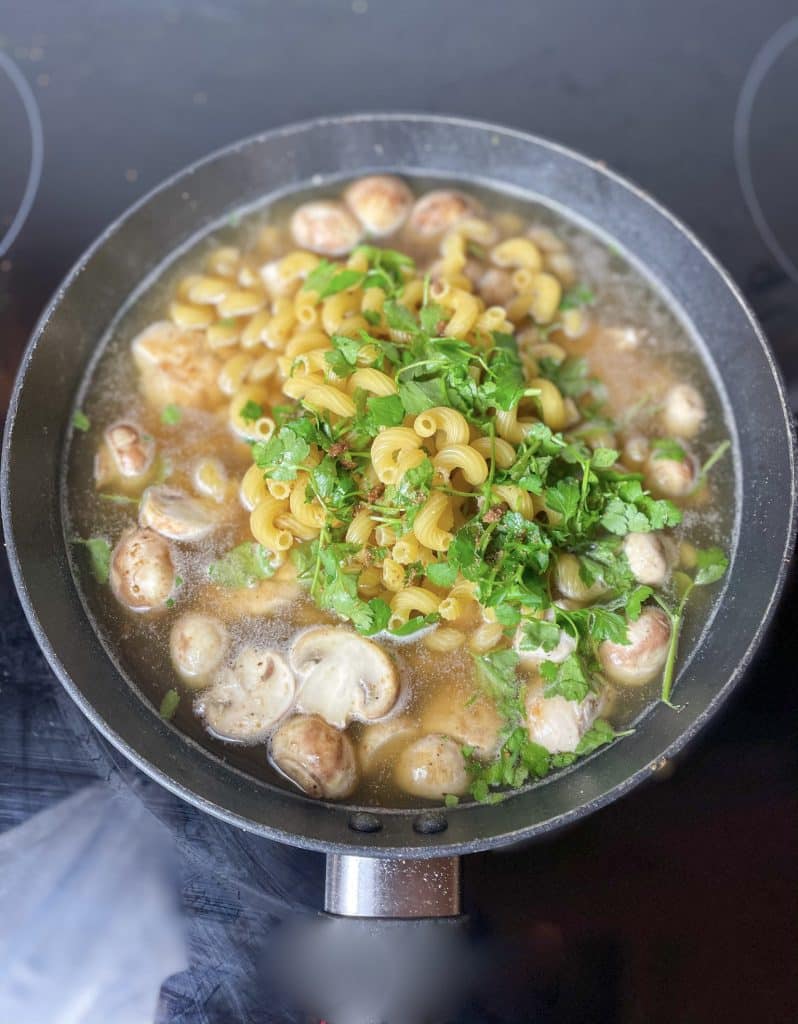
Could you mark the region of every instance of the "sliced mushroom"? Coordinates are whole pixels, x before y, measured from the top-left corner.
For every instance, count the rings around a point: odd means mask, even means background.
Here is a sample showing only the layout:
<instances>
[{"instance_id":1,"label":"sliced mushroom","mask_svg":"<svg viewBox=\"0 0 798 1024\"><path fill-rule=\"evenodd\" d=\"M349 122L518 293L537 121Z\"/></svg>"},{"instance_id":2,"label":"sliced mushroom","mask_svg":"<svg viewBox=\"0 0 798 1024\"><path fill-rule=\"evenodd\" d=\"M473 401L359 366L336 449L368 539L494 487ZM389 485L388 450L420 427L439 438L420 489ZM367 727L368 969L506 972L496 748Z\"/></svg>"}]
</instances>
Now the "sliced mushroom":
<instances>
[{"instance_id":1,"label":"sliced mushroom","mask_svg":"<svg viewBox=\"0 0 798 1024\"><path fill-rule=\"evenodd\" d=\"M408 215L413 203L413 194L404 182L397 177L385 175L376 175L362 178L350 185L344 193L344 200L369 234L376 236L385 236L393 233L401 227Z\"/></svg>"},{"instance_id":2,"label":"sliced mushroom","mask_svg":"<svg viewBox=\"0 0 798 1024\"><path fill-rule=\"evenodd\" d=\"M498 305L504 306L512 299L515 294L511 273L507 269L489 268L481 276L477 284L477 290L487 306Z\"/></svg>"},{"instance_id":3,"label":"sliced mushroom","mask_svg":"<svg viewBox=\"0 0 798 1024\"><path fill-rule=\"evenodd\" d=\"M291 665L301 680L297 704L298 709L308 714L318 714L334 727L343 728L352 720L373 721L386 716L396 705L399 695L399 684L393 663L377 644L337 627L310 628L296 638L289 654Z\"/></svg>"},{"instance_id":4,"label":"sliced mushroom","mask_svg":"<svg viewBox=\"0 0 798 1024\"><path fill-rule=\"evenodd\" d=\"M170 636L170 652L173 665L178 674L191 687L202 687L207 679L220 665L227 651L229 640L226 628L218 619L204 614L190 612L181 616L173 625Z\"/></svg>"},{"instance_id":5,"label":"sliced mushroom","mask_svg":"<svg viewBox=\"0 0 798 1024\"><path fill-rule=\"evenodd\" d=\"M658 533L648 532L646 533L628 533L624 539L623 548L632 574L639 583L654 586L661 586L667 578L669 569L668 560L664 546Z\"/></svg>"},{"instance_id":6,"label":"sliced mushroom","mask_svg":"<svg viewBox=\"0 0 798 1024\"><path fill-rule=\"evenodd\" d=\"M573 752L584 734L592 725L598 713L599 701L596 695L591 693L581 701L569 701L560 695L545 697L542 682L534 682L528 687L525 701L528 734L531 740L543 747L551 754Z\"/></svg>"},{"instance_id":7,"label":"sliced mushroom","mask_svg":"<svg viewBox=\"0 0 798 1024\"><path fill-rule=\"evenodd\" d=\"M214 353L206 348L203 332L183 329L169 322L161 321L150 325L132 341L132 354L140 375L139 383L142 393L150 403L159 408L169 404L183 405L193 407L212 407L222 399L217 382L222 363Z\"/></svg>"},{"instance_id":8,"label":"sliced mushroom","mask_svg":"<svg viewBox=\"0 0 798 1024\"><path fill-rule=\"evenodd\" d=\"M113 424L106 429L103 436L103 442L95 458L94 474L97 487L103 487L115 481L134 482L144 479L152 467L156 446L154 440L146 435L135 423L120 421Z\"/></svg>"},{"instance_id":9,"label":"sliced mushroom","mask_svg":"<svg viewBox=\"0 0 798 1024\"><path fill-rule=\"evenodd\" d=\"M290 228L292 236L297 245L324 256L336 256L346 254L362 240L363 231L358 221L348 209L340 202L323 200L306 203L297 208L291 219Z\"/></svg>"},{"instance_id":10,"label":"sliced mushroom","mask_svg":"<svg viewBox=\"0 0 798 1024\"><path fill-rule=\"evenodd\" d=\"M496 754L500 745L500 731L504 723L493 702L486 696L472 694L469 698L441 690L424 710L421 719L421 725L424 732L444 735L456 741L460 745L472 747L475 757L484 760L491 760Z\"/></svg>"},{"instance_id":11,"label":"sliced mushroom","mask_svg":"<svg viewBox=\"0 0 798 1024\"><path fill-rule=\"evenodd\" d=\"M361 767L365 774L372 774L380 767L393 758L399 747L409 744L418 735L418 725L408 716L392 717L365 727L358 740L358 754Z\"/></svg>"},{"instance_id":12,"label":"sliced mushroom","mask_svg":"<svg viewBox=\"0 0 798 1024\"><path fill-rule=\"evenodd\" d=\"M558 595L571 601L586 603L594 601L607 591L607 587L601 579L596 579L589 585L582 577L582 566L578 557L569 553L558 554L553 571L553 582Z\"/></svg>"},{"instance_id":13,"label":"sliced mushroom","mask_svg":"<svg viewBox=\"0 0 798 1024\"><path fill-rule=\"evenodd\" d=\"M354 790L358 780L355 752L350 739L342 732L332 727L319 716L293 716L275 732L270 742L270 757L275 766L309 796L316 798L341 799L347 796Z\"/></svg>"},{"instance_id":14,"label":"sliced mushroom","mask_svg":"<svg viewBox=\"0 0 798 1024\"><path fill-rule=\"evenodd\" d=\"M417 200L409 217L408 226L415 235L425 239L433 239L441 235L452 226L467 216L479 213L481 207L475 199L461 192L453 190L436 190L426 194Z\"/></svg>"},{"instance_id":15,"label":"sliced mushroom","mask_svg":"<svg viewBox=\"0 0 798 1024\"><path fill-rule=\"evenodd\" d=\"M446 794L461 795L467 791L469 779L464 758L459 744L445 735L432 734L423 737L410 745L401 753L395 765L394 778L401 789L412 795L433 800L442 799Z\"/></svg>"},{"instance_id":16,"label":"sliced mushroom","mask_svg":"<svg viewBox=\"0 0 798 1024\"><path fill-rule=\"evenodd\" d=\"M208 535L219 523L217 511L201 499L190 496L181 490L167 485L155 485L146 489L142 497L139 510L139 522L141 526L147 527L168 538L185 542L196 541Z\"/></svg>"},{"instance_id":17,"label":"sliced mushroom","mask_svg":"<svg viewBox=\"0 0 798 1024\"><path fill-rule=\"evenodd\" d=\"M233 665L220 671L211 685L198 699L195 708L210 730L220 738L242 742L255 743L264 740L292 707L296 689L293 675L284 659L277 653L267 649L248 647L240 652Z\"/></svg>"},{"instance_id":18,"label":"sliced mushroom","mask_svg":"<svg viewBox=\"0 0 798 1024\"><path fill-rule=\"evenodd\" d=\"M559 664L571 655L576 649L576 639L564 629L559 629L559 638L556 645L552 649L547 651L541 646L530 648L524 646L525 640L524 621L518 624L513 641L513 647L518 655L520 664L523 668L530 669L536 668L544 661L549 661ZM549 611L545 617L550 621L554 617Z\"/></svg>"},{"instance_id":19,"label":"sliced mushroom","mask_svg":"<svg viewBox=\"0 0 798 1024\"><path fill-rule=\"evenodd\" d=\"M690 453L685 450L685 455L684 459L658 458L656 450L651 453L645 464L644 473L646 482L652 491L668 498L678 498L687 496L696 485L697 469L695 461Z\"/></svg>"},{"instance_id":20,"label":"sliced mushroom","mask_svg":"<svg viewBox=\"0 0 798 1024\"><path fill-rule=\"evenodd\" d=\"M693 438L700 430L706 417L706 408L703 398L696 388L688 384L679 384L671 388L665 395L662 417L666 432L671 435L687 438Z\"/></svg>"},{"instance_id":21,"label":"sliced mushroom","mask_svg":"<svg viewBox=\"0 0 798 1024\"><path fill-rule=\"evenodd\" d=\"M142 612L151 611L164 606L172 591L175 583L175 571L169 544L157 533L148 529L133 529L122 536L112 553L109 578L112 591L119 602L133 611Z\"/></svg>"},{"instance_id":22,"label":"sliced mushroom","mask_svg":"<svg viewBox=\"0 0 798 1024\"><path fill-rule=\"evenodd\" d=\"M660 608L645 607L636 621L628 621L627 626L628 644L618 644L605 639L598 648L598 659L607 678L616 683L626 686L641 686L653 680L663 668L666 662L671 634L671 624L669 618Z\"/></svg>"}]
</instances>

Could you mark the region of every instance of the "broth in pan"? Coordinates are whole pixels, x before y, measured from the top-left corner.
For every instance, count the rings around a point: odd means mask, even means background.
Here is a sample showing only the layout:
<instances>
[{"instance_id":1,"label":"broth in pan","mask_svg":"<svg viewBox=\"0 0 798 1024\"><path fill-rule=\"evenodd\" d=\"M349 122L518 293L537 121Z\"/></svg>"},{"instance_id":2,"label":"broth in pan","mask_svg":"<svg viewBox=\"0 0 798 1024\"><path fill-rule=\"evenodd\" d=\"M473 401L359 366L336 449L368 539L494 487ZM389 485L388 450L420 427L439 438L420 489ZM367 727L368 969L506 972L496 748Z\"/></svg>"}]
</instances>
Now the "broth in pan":
<instances>
[{"instance_id":1,"label":"broth in pan","mask_svg":"<svg viewBox=\"0 0 798 1024\"><path fill-rule=\"evenodd\" d=\"M641 277L613 249L540 206L484 191L376 175L250 213L206 237L141 294L115 325L75 414L66 497L76 572L104 637L143 694L180 730L253 777L298 788L312 797L386 806L497 799L614 740L655 700L671 701L675 670L701 632L723 573L733 508L731 460L718 396L685 330Z\"/></svg>"}]
</instances>

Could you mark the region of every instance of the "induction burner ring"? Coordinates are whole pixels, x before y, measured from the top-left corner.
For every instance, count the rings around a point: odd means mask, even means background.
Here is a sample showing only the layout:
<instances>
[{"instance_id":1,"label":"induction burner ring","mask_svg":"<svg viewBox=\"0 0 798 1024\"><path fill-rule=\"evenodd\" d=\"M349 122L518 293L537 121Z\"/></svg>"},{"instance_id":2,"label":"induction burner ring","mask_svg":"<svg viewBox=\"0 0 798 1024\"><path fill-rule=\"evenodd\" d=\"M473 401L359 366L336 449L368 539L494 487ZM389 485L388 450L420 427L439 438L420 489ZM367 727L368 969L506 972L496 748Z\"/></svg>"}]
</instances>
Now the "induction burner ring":
<instances>
[{"instance_id":1,"label":"induction burner ring","mask_svg":"<svg viewBox=\"0 0 798 1024\"><path fill-rule=\"evenodd\" d=\"M0 51L0 67L5 71L20 97L28 122L31 138L31 156L27 180L19 207L7 231L0 239L0 259L10 249L23 226L29 214L36 196L41 178L44 147L42 122L36 99L26 79L15 63L6 55Z\"/></svg>"},{"instance_id":2,"label":"induction burner ring","mask_svg":"<svg viewBox=\"0 0 798 1024\"><path fill-rule=\"evenodd\" d=\"M798 42L798 18L793 18L780 27L767 41L755 57L743 83L734 117L734 153L737 172L744 198L752 218L765 244L784 271L794 282L798 284L798 266L778 239L765 214L754 183L751 160L751 126L754 104L763 83L777 62L793 43Z\"/></svg>"}]
</instances>

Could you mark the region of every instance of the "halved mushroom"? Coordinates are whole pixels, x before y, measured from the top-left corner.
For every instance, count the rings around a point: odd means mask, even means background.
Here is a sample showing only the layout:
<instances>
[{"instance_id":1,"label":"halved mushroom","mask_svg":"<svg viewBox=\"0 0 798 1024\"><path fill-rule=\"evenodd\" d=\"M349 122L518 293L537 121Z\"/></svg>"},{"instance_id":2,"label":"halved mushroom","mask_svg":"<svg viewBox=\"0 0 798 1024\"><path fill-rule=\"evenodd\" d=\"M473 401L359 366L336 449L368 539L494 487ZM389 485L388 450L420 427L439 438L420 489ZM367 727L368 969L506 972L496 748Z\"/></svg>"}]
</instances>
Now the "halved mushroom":
<instances>
[{"instance_id":1,"label":"halved mushroom","mask_svg":"<svg viewBox=\"0 0 798 1024\"><path fill-rule=\"evenodd\" d=\"M542 682L534 682L528 687L525 701L527 730L531 740L543 747L551 754L573 752L584 734L592 725L598 715L599 699L596 694L590 693L581 701L570 701L559 695L546 698Z\"/></svg>"},{"instance_id":2,"label":"halved mushroom","mask_svg":"<svg viewBox=\"0 0 798 1024\"><path fill-rule=\"evenodd\" d=\"M160 321L149 326L132 341L132 352L135 364L140 372L139 386L146 399L158 408L171 404L184 405L192 407L212 407L222 398L217 382L222 363L213 352L206 348L203 332L183 329L167 321Z\"/></svg>"},{"instance_id":3,"label":"halved mushroom","mask_svg":"<svg viewBox=\"0 0 798 1024\"><path fill-rule=\"evenodd\" d=\"M314 798L342 799L354 790L358 780L357 767L354 749L348 736L330 725L318 716L300 716L289 718L273 735L270 744L270 757L275 767L307 794Z\"/></svg>"},{"instance_id":4,"label":"halved mushroom","mask_svg":"<svg viewBox=\"0 0 798 1024\"><path fill-rule=\"evenodd\" d=\"M555 646L550 650L546 651L542 645L530 648L526 645L526 638L523 620L517 627L513 640L513 648L518 655L520 664L523 668L530 669L537 668L544 661L550 661L558 664L564 661L575 651L577 645L574 637L564 629L559 629L559 638ZM548 621L553 620L553 615L550 611L545 614Z\"/></svg>"},{"instance_id":5,"label":"halved mushroom","mask_svg":"<svg viewBox=\"0 0 798 1024\"><path fill-rule=\"evenodd\" d=\"M480 277L477 283L477 290L487 306L499 305L504 306L512 299L515 294L511 273L507 270L493 267L486 270Z\"/></svg>"},{"instance_id":6,"label":"halved mushroom","mask_svg":"<svg viewBox=\"0 0 798 1024\"><path fill-rule=\"evenodd\" d=\"M336 256L346 254L362 240L363 232L361 225L349 210L340 202L321 200L306 203L298 207L291 218L290 227L292 236L297 245L324 256Z\"/></svg>"},{"instance_id":7,"label":"halved mushroom","mask_svg":"<svg viewBox=\"0 0 798 1024\"><path fill-rule=\"evenodd\" d=\"M220 665L227 651L229 640L226 628L218 619L201 613L188 612L181 616L173 625L170 636L170 652L173 666L184 682L193 687L203 687L207 679Z\"/></svg>"},{"instance_id":8,"label":"halved mushroom","mask_svg":"<svg viewBox=\"0 0 798 1024\"><path fill-rule=\"evenodd\" d=\"M147 527L168 538L185 542L196 541L208 535L219 523L217 510L201 499L190 496L178 488L159 484L147 488L142 496L139 511L139 522L141 526Z\"/></svg>"},{"instance_id":9,"label":"halved mushroom","mask_svg":"<svg viewBox=\"0 0 798 1024\"><path fill-rule=\"evenodd\" d=\"M410 743L418 735L418 727L411 717L403 715L396 717L392 717L365 727L358 740L358 754L361 767L366 774L371 774L387 762L392 759L398 748Z\"/></svg>"},{"instance_id":10,"label":"halved mushroom","mask_svg":"<svg viewBox=\"0 0 798 1024\"><path fill-rule=\"evenodd\" d=\"M404 182L397 177L386 175L375 175L359 179L349 186L344 194L344 200L369 234L376 236L385 236L393 233L401 227L408 215L413 203L413 194Z\"/></svg>"},{"instance_id":11,"label":"halved mushroom","mask_svg":"<svg viewBox=\"0 0 798 1024\"><path fill-rule=\"evenodd\" d=\"M699 432L706 417L706 408L703 398L696 388L688 384L680 384L672 387L665 395L662 416L664 428L668 434L686 438L692 438Z\"/></svg>"},{"instance_id":12,"label":"halved mushroom","mask_svg":"<svg viewBox=\"0 0 798 1024\"><path fill-rule=\"evenodd\" d=\"M669 567L667 555L660 536L656 532L636 533L632 532L626 535L623 542L623 548L632 574L639 583L654 586L659 586L663 584L668 575Z\"/></svg>"},{"instance_id":13,"label":"halved mushroom","mask_svg":"<svg viewBox=\"0 0 798 1024\"><path fill-rule=\"evenodd\" d=\"M469 697L440 690L426 707L421 718L421 725L424 732L444 735L456 741L460 745L472 747L476 758L490 761L496 754L500 744L500 733L503 722L492 700L481 694L473 694Z\"/></svg>"},{"instance_id":14,"label":"halved mushroom","mask_svg":"<svg viewBox=\"0 0 798 1024\"><path fill-rule=\"evenodd\" d=\"M199 696L195 708L211 731L221 738L240 742L255 743L264 740L292 707L296 690L294 677L284 659L277 653L268 649L249 647L242 650L231 667L222 669L217 675L211 686Z\"/></svg>"},{"instance_id":15,"label":"halved mushroom","mask_svg":"<svg viewBox=\"0 0 798 1024\"><path fill-rule=\"evenodd\" d=\"M667 657L672 628L669 618L660 608L646 606L636 621L628 621L627 626L628 644L619 644L605 639L598 648L598 659L606 677L616 683L627 686L641 686L653 680L664 667Z\"/></svg>"},{"instance_id":16,"label":"halved mushroom","mask_svg":"<svg viewBox=\"0 0 798 1024\"><path fill-rule=\"evenodd\" d=\"M399 683L393 663L376 644L358 635L336 627L318 627L309 629L298 636L289 653L291 665L301 680L297 703L298 709L308 714L318 714L334 727L343 728L352 720L373 721L384 717L395 707L399 696Z\"/></svg>"},{"instance_id":17,"label":"halved mushroom","mask_svg":"<svg viewBox=\"0 0 798 1024\"><path fill-rule=\"evenodd\" d=\"M439 800L448 794L460 796L468 789L469 777L460 745L452 739L439 734L431 734L421 738L406 748L397 759L394 770L394 778L401 789L412 795L433 800Z\"/></svg>"},{"instance_id":18,"label":"halved mushroom","mask_svg":"<svg viewBox=\"0 0 798 1024\"><path fill-rule=\"evenodd\" d=\"M697 474L697 468L694 457L682 446L685 452L685 457L680 459L657 457L658 453L655 449L649 456L645 464L644 471L646 483L654 493L669 498L685 497L692 491L696 484Z\"/></svg>"},{"instance_id":19,"label":"halved mushroom","mask_svg":"<svg viewBox=\"0 0 798 1024\"><path fill-rule=\"evenodd\" d=\"M596 600L606 592L607 588L603 581L598 578L591 583L586 582L582 574L583 568L579 558L571 553L564 553L557 556L553 570L553 583L558 595L569 600L584 603L588 603Z\"/></svg>"},{"instance_id":20,"label":"halved mushroom","mask_svg":"<svg viewBox=\"0 0 798 1024\"><path fill-rule=\"evenodd\" d=\"M153 438L146 435L136 424L125 421L118 421L110 426L104 431L103 442L95 457L94 469L95 481L98 487L103 487L115 481L134 483L144 479L152 467L156 446Z\"/></svg>"},{"instance_id":21,"label":"halved mushroom","mask_svg":"<svg viewBox=\"0 0 798 1024\"><path fill-rule=\"evenodd\" d=\"M175 570L169 544L157 533L148 529L133 529L124 534L115 547L111 557L109 580L112 591L119 602L131 610L139 612L148 612L164 606L174 587L175 581Z\"/></svg>"},{"instance_id":22,"label":"halved mushroom","mask_svg":"<svg viewBox=\"0 0 798 1024\"><path fill-rule=\"evenodd\" d=\"M428 193L418 199L414 205L407 224L415 235L425 239L435 239L459 221L466 217L480 212L480 204L472 197L456 190L436 190Z\"/></svg>"}]
</instances>

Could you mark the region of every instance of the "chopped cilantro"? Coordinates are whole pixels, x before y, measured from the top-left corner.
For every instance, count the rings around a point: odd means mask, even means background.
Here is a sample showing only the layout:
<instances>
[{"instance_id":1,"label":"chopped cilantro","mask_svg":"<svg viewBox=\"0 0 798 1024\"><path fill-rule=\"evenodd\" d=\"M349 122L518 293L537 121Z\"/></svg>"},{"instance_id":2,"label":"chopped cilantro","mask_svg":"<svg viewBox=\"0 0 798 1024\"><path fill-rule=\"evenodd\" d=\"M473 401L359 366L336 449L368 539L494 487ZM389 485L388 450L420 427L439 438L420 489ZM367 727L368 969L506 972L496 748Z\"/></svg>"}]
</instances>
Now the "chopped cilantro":
<instances>
[{"instance_id":1,"label":"chopped cilantro","mask_svg":"<svg viewBox=\"0 0 798 1024\"><path fill-rule=\"evenodd\" d=\"M252 447L253 460L257 466L266 471L270 477L276 480L294 480L310 454L310 445L299 433L295 422L291 421L279 429L272 438L264 442L256 442Z\"/></svg>"},{"instance_id":2,"label":"chopped cilantro","mask_svg":"<svg viewBox=\"0 0 798 1024\"><path fill-rule=\"evenodd\" d=\"M596 298L595 294L586 284L580 284L564 292L559 307L560 311L565 311L574 309L594 303Z\"/></svg>"},{"instance_id":3,"label":"chopped cilantro","mask_svg":"<svg viewBox=\"0 0 798 1024\"><path fill-rule=\"evenodd\" d=\"M82 432L87 432L91 426L90 418L81 410L77 410L73 413L72 424L74 428Z\"/></svg>"},{"instance_id":4,"label":"chopped cilantro","mask_svg":"<svg viewBox=\"0 0 798 1024\"><path fill-rule=\"evenodd\" d=\"M237 588L250 587L261 580L269 578L274 574L275 569L270 552L263 546L255 542L244 542L230 550L218 560L211 563L208 568L208 576L214 584L228 588Z\"/></svg>"},{"instance_id":5,"label":"chopped cilantro","mask_svg":"<svg viewBox=\"0 0 798 1024\"><path fill-rule=\"evenodd\" d=\"M176 689L172 688L167 691L162 699L159 710L160 717L168 721L173 717L177 710L180 702L180 695Z\"/></svg>"},{"instance_id":6,"label":"chopped cilantro","mask_svg":"<svg viewBox=\"0 0 798 1024\"><path fill-rule=\"evenodd\" d=\"M107 583L110 575L111 545L104 537L91 537L86 539L75 537L73 543L85 546L88 552L91 570L94 577L98 583L103 584Z\"/></svg>"},{"instance_id":7,"label":"chopped cilantro","mask_svg":"<svg viewBox=\"0 0 798 1024\"><path fill-rule=\"evenodd\" d=\"M253 423L264 416L264 410L260 404L250 399L244 405L239 412L240 417L247 422Z\"/></svg>"},{"instance_id":8,"label":"chopped cilantro","mask_svg":"<svg viewBox=\"0 0 798 1024\"><path fill-rule=\"evenodd\" d=\"M171 403L165 406L161 413L161 421L166 425L173 426L180 423L182 416L182 411L179 406Z\"/></svg>"},{"instance_id":9,"label":"chopped cilantro","mask_svg":"<svg viewBox=\"0 0 798 1024\"><path fill-rule=\"evenodd\" d=\"M671 438L660 438L652 440L651 447L654 453L655 460L669 460L681 462L686 460L687 454L684 448L675 440Z\"/></svg>"}]
</instances>

